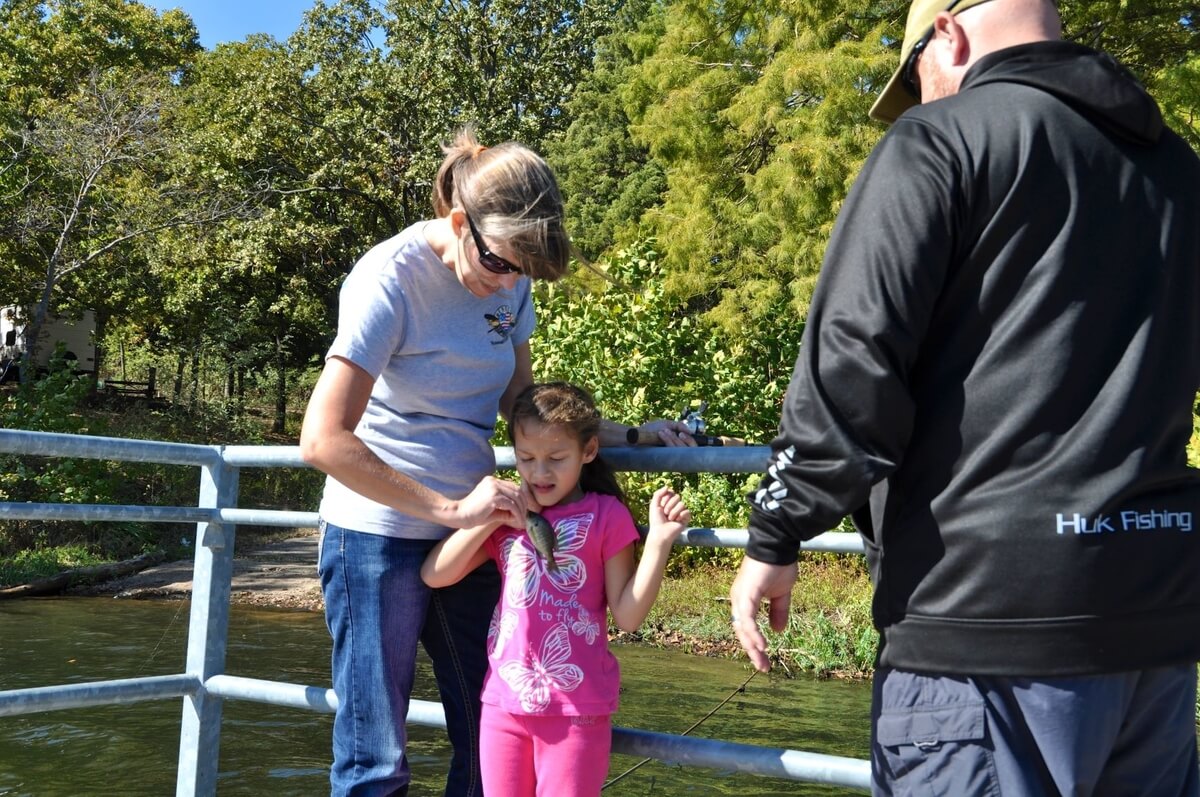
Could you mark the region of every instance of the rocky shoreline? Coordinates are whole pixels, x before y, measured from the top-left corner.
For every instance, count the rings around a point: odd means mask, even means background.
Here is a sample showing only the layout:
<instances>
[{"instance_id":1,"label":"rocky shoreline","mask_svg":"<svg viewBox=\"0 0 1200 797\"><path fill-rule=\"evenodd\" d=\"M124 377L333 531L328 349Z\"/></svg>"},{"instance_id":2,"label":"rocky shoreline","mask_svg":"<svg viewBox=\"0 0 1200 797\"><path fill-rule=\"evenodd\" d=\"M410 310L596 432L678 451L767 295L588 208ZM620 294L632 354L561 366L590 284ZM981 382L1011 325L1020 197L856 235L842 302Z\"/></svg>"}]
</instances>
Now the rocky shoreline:
<instances>
[{"instance_id":1,"label":"rocky shoreline","mask_svg":"<svg viewBox=\"0 0 1200 797\"><path fill-rule=\"evenodd\" d=\"M318 533L312 531L239 553L235 556L231 592L231 603L315 611L324 610L317 571ZM112 597L122 599L188 599L192 591L193 559L186 559L155 565L133 574L96 584L83 585L69 589L66 594Z\"/></svg>"}]
</instances>

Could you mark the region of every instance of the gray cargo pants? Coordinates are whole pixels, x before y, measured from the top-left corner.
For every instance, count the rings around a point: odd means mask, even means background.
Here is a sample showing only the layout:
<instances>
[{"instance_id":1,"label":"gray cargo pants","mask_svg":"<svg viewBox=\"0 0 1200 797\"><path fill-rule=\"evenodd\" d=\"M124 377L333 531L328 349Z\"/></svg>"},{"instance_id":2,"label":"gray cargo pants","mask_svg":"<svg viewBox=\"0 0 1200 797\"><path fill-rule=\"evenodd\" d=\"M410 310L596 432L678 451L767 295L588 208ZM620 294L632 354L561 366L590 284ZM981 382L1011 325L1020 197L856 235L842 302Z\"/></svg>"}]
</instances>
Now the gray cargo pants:
<instances>
[{"instance_id":1,"label":"gray cargo pants","mask_svg":"<svg viewBox=\"0 0 1200 797\"><path fill-rule=\"evenodd\" d=\"M875 674L872 710L872 794L1019 797L1146 795L1154 797L1200 797L1196 731L1197 665L1190 664L1118 674L1045 679L932 675L881 668Z\"/></svg>"}]
</instances>

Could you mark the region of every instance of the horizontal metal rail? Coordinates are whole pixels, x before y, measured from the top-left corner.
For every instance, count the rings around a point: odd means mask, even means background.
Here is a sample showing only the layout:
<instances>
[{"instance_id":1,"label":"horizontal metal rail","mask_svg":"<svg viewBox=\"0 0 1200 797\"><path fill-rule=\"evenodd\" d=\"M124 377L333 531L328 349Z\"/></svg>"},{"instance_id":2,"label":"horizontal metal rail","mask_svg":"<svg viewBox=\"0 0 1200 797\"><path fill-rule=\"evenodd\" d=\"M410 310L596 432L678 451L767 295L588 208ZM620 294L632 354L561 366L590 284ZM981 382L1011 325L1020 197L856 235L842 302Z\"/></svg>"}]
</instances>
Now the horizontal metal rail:
<instances>
[{"instance_id":1,"label":"horizontal metal rail","mask_svg":"<svg viewBox=\"0 0 1200 797\"><path fill-rule=\"evenodd\" d=\"M79 522L108 521L224 523L295 528L316 528L320 522L318 513L274 510L242 509L209 509L197 507L131 506L82 504L52 504L24 502L0 502L0 519L70 521ZM678 546L745 548L749 539L748 530L741 529L695 527L687 530L673 543ZM857 533L829 532L802 543L802 550L860 554L864 552L862 539Z\"/></svg>"},{"instance_id":2,"label":"horizontal metal rail","mask_svg":"<svg viewBox=\"0 0 1200 797\"><path fill-rule=\"evenodd\" d=\"M221 447L119 438L0 429L0 453L42 456L67 457L195 466L213 466L221 462Z\"/></svg>"},{"instance_id":3,"label":"horizontal metal rail","mask_svg":"<svg viewBox=\"0 0 1200 797\"><path fill-rule=\"evenodd\" d=\"M233 467L306 467L297 446L211 446L14 430L0 430L0 453L46 456L69 457L184 465L212 465L220 462ZM771 450L762 446L685 448L616 446L603 449L602 455L616 470L629 472L730 473L751 473L765 470ZM515 468L515 456L511 447L496 447L497 468Z\"/></svg>"},{"instance_id":4,"label":"horizontal metal rail","mask_svg":"<svg viewBox=\"0 0 1200 797\"><path fill-rule=\"evenodd\" d=\"M216 515L216 510L198 507L179 507L142 505L60 504L25 502L1 502L0 507L0 519L65 521L78 522L105 521L185 523L206 523L212 521Z\"/></svg>"},{"instance_id":5,"label":"horizontal metal rail","mask_svg":"<svg viewBox=\"0 0 1200 797\"><path fill-rule=\"evenodd\" d=\"M851 758L784 749L771 748L615 726L613 730L613 751L623 754L725 771L733 771L826 784L870 789L870 770L868 761ZM233 676L222 675L210 678L205 684L206 691L224 698L239 699L333 714L338 706L334 690ZM410 703L407 723L445 729L444 711L439 703L413 699Z\"/></svg>"},{"instance_id":6,"label":"horizontal metal rail","mask_svg":"<svg viewBox=\"0 0 1200 797\"><path fill-rule=\"evenodd\" d=\"M710 528L697 527L686 530L674 543L678 546L716 547L745 549L749 540L749 531L744 529ZM836 532L827 532L801 543L801 549L805 551L856 554L862 554L866 551L861 537L858 533Z\"/></svg>"},{"instance_id":7,"label":"horizontal metal rail","mask_svg":"<svg viewBox=\"0 0 1200 797\"><path fill-rule=\"evenodd\" d=\"M20 715L48 711L112 704L124 704L149 700L179 697L195 693L200 685L196 676L185 674L168 675L29 688L0 692L0 717Z\"/></svg>"},{"instance_id":8,"label":"horizontal metal rail","mask_svg":"<svg viewBox=\"0 0 1200 797\"><path fill-rule=\"evenodd\" d=\"M837 756L735 743L725 741L673 735L636 729L613 728L613 752L651 758L659 761L736 772L871 790L870 761Z\"/></svg>"},{"instance_id":9,"label":"horizontal metal rail","mask_svg":"<svg viewBox=\"0 0 1200 797\"><path fill-rule=\"evenodd\" d=\"M177 795L214 794L221 699L238 699L327 713L336 711L337 698L332 689L242 677L223 673L233 536L237 524L308 528L318 526L317 513L235 508L239 467L306 467L297 447L209 446L0 429L0 453L198 466L202 469L200 506L188 507L0 503L0 519L197 523L197 538L193 601L188 648L188 672L184 674L0 691L0 716L167 698L185 698ZM613 752L696 766L857 788L870 789L869 761L616 727L613 733ZM767 447L687 448L612 447L602 453L618 471L698 473L752 473L766 468L770 452ZM746 529L689 528L675 545L744 548L750 539ZM803 543L806 550L861 554L864 549L859 534L830 532ZM407 722L444 729L445 716L439 703L412 700ZM512 448L496 448L497 468L516 467Z\"/></svg>"}]
</instances>

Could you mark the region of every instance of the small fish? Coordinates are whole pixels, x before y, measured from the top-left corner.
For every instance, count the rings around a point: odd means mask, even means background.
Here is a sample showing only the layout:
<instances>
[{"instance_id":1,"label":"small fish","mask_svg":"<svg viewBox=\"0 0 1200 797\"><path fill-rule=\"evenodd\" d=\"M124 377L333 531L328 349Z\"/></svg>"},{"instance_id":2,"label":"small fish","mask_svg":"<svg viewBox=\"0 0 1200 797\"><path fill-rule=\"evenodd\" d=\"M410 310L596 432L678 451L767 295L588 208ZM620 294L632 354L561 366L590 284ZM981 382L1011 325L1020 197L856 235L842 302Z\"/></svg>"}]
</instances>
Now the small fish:
<instances>
[{"instance_id":1,"label":"small fish","mask_svg":"<svg viewBox=\"0 0 1200 797\"><path fill-rule=\"evenodd\" d=\"M552 572L557 571L558 567L553 554L557 544L556 534L550 523L541 514L529 511L527 515L526 531L535 548L547 562L547 569Z\"/></svg>"}]
</instances>

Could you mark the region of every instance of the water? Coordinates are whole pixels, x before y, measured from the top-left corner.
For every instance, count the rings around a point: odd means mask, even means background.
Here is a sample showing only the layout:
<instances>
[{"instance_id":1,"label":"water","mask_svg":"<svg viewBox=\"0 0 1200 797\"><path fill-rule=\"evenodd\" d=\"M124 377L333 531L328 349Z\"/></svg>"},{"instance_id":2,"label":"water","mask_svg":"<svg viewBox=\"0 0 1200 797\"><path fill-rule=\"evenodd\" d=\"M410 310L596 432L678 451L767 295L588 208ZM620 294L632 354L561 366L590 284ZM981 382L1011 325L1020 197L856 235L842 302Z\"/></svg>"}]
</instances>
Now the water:
<instances>
[{"instance_id":1,"label":"water","mask_svg":"<svg viewBox=\"0 0 1200 797\"><path fill-rule=\"evenodd\" d=\"M0 797L155 797L174 793L181 699L0 718ZM0 690L183 672L189 609L187 602L149 602L72 598L0 602ZM736 696L692 732L693 736L863 758L869 742L869 686L758 675ZM224 702L218 788L220 796L318 795L326 792L332 716L242 701ZM623 668L622 706L616 725L680 734L738 689L751 673L744 663L699 657L636 646L620 646L616 651ZM231 674L321 686L329 684L329 639L320 614L242 607L232 608L227 669ZM606 789L605 795L708 795L726 797L759 797L848 794L845 790L650 761ZM409 753L414 775L413 797L440 795L450 752L442 730L413 726ZM421 661L415 698L437 700L435 685L426 661ZM638 764L640 759L614 754L609 773L610 780Z\"/></svg>"}]
</instances>

